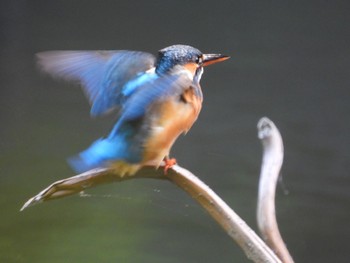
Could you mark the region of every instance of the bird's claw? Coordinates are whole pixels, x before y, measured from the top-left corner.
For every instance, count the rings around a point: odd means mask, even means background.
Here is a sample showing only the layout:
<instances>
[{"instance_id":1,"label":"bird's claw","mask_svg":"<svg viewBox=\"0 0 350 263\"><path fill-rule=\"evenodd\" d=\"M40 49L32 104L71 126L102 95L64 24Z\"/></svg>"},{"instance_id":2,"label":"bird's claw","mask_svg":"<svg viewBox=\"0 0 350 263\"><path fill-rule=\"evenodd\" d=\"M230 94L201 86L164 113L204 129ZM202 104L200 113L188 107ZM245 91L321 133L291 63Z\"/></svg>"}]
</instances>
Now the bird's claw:
<instances>
[{"instance_id":1,"label":"bird's claw","mask_svg":"<svg viewBox=\"0 0 350 263\"><path fill-rule=\"evenodd\" d=\"M164 166L164 174L167 175L168 169L172 168L177 162L175 158L170 158L172 159L165 158L164 161L165 165Z\"/></svg>"}]
</instances>

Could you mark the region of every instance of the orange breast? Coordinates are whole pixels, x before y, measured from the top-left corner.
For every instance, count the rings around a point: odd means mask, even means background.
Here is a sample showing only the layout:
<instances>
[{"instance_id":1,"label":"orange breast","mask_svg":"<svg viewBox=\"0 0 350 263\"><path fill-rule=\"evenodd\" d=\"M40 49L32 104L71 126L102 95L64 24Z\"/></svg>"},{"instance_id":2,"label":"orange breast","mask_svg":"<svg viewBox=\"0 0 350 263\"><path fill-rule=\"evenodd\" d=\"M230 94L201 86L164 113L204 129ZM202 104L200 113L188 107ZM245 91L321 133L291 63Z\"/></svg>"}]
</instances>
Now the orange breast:
<instances>
[{"instance_id":1,"label":"orange breast","mask_svg":"<svg viewBox=\"0 0 350 263\"><path fill-rule=\"evenodd\" d=\"M155 165L159 165L163 158L168 155L173 144L179 135L188 131L196 120L201 109L202 100L201 96L195 96L199 93L195 89L191 87L182 94L182 99L175 98L160 102L153 105L150 110L150 114L154 113L155 118L152 123L152 128L151 135L144 145L145 149L143 161L144 164L149 163Z\"/></svg>"}]
</instances>

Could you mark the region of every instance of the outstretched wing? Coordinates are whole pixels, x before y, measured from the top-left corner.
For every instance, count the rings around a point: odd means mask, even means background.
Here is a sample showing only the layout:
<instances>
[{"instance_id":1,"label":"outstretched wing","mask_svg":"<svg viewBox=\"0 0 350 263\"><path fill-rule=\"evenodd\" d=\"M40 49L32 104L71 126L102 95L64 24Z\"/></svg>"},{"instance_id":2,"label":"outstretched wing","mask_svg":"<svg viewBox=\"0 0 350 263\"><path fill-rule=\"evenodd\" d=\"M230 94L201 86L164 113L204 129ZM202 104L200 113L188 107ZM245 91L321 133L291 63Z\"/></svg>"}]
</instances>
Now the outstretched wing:
<instances>
[{"instance_id":1,"label":"outstretched wing","mask_svg":"<svg viewBox=\"0 0 350 263\"><path fill-rule=\"evenodd\" d=\"M91 105L91 115L94 116L102 115L116 108L120 107L124 100L122 90L124 85L138 74L148 70L154 66L155 58L152 54L138 51L52 51L42 52L37 54L38 63L42 70L54 76L61 77L67 80L71 80L76 81L82 84L84 92L88 98Z\"/></svg>"},{"instance_id":2,"label":"outstretched wing","mask_svg":"<svg viewBox=\"0 0 350 263\"><path fill-rule=\"evenodd\" d=\"M118 122L117 122L109 136L110 139L115 135L121 125L126 121L138 119L146 115L147 111L152 104L159 101L163 100L167 100L170 96L180 100L183 92L191 86L193 82L185 72L180 74L172 75L165 75L146 82L141 86L127 99L123 105Z\"/></svg>"},{"instance_id":3,"label":"outstretched wing","mask_svg":"<svg viewBox=\"0 0 350 263\"><path fill-rule=\"evenodd\" d=\"M142 158L142 146L139 141L146 139L141 136L132 137L130 142L130 134L134 134L140 132L136 126L132 125L124 125L121 133L119 129L121 126L129 121L143 121L144 117L153 118L147 115L149 107L154 103L165 101L172 96L180 100L184 91L192 85L192 83L187 74L162 76L143 83L134 92L125 102L122 106L119 119L110 134L107 138L102 138L96 141L87 149L69 160L70 165L78 172L83 172L96 167L103 166L106 162L116 160L125 160L130 163L138 163Z\"/></svg>"}]
</instances>

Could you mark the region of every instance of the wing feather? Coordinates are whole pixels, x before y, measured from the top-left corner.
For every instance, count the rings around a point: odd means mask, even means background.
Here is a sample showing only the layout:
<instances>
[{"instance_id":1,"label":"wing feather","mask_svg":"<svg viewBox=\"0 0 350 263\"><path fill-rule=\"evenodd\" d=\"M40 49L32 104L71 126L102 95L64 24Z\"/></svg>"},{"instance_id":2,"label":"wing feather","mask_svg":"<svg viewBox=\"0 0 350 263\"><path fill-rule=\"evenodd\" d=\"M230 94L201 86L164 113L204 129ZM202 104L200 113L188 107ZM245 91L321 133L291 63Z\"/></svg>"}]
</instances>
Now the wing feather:
<instances>
[{"instance_id":1,"label":"wing feather","mask_svg":"<svg viewBox=\"0 0 350 263\"><path fill-rule=\"evenodd\" d=\"M155 57L148 53L137 51L125 51L122 50L118 51L50 51L38 53L37 56L38 63L42 70L56 77L76 81L82 84L85 93L91 105L91 115L95 116L102 115L116 108L120 107L124 100L122 90L125 84L132 79L138 74L148 70L154 66L155 61Z\"/></svg>"},{"instance_id":2,"label":"wing feather","mask_svg":"<svg viewBox=\"0 0 350 263\"><path fill-rule=\"evenodd\" d=\"M189 88L192 84L192 80L188 76L188 74L180 74L176 75L165 75L148 82L139 87L126 101L120 113L120 117L109 136L110 138L114 136L122 124L126 121L134 120L140 118L144 117L147 113L147 111L152 103L162 100L165 100L172 96L176 98L180 99L181 95L185 89Z\"/></svg>"}]
</instances>

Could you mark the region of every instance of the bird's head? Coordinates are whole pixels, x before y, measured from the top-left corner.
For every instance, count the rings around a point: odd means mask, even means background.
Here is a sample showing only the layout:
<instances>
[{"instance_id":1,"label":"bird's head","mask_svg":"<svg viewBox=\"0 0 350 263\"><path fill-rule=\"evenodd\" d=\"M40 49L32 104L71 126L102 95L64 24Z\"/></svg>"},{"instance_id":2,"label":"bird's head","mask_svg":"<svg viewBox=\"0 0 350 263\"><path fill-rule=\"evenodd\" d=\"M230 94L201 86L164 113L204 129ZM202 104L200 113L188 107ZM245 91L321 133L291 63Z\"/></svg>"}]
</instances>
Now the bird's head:
<instances>
[{"instance_id":1,"label":"bird's head","mask_svg":"<svg viewBox=\"0 0 350 263\"><path fill-rule=\"evenodd\" d=\"M226 60L230 57L225 55L219 54L204 54L196 48L186 45L174 45L165 48L159 51L158 56L156 67L156 72L159 74L164 74L172 71L178 69L187 69L191 73L193 77L199 80L203 71L203 67L209 65Z\"/></svg>"}]
</instances>

